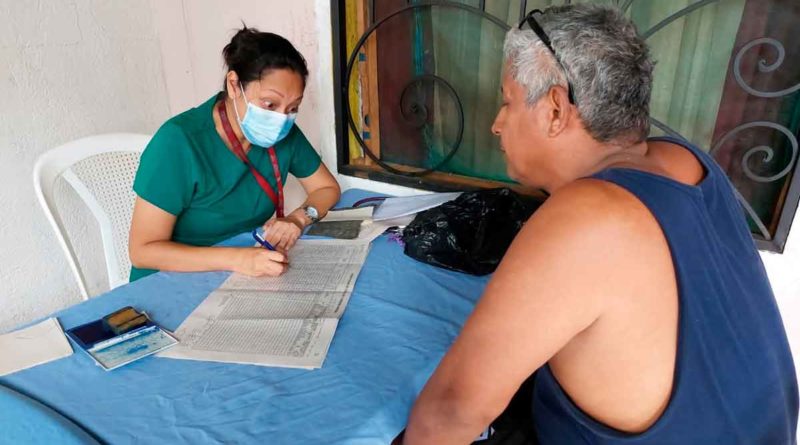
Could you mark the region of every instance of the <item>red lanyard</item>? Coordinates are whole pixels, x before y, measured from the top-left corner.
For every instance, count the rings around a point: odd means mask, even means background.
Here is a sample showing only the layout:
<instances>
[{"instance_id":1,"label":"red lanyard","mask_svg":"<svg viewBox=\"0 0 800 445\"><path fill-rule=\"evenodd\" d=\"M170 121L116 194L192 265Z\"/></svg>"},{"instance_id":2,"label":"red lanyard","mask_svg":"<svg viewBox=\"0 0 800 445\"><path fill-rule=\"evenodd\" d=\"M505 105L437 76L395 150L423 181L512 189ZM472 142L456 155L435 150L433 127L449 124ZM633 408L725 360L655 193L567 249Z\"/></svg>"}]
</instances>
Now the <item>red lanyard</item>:
<instances>
[{"instance_id":1,"label":"red lanyard","mask_svg":"<svg viewBox=\"0 0 800 445\"><path fill-rule=\"evenodd\" d=\"M227 114L224 100L220 100L217 106L223 128L235 154L240 160L246 164L251 173L265 193L270 197L276 208L277 217L284 218L284 200L282 179L277 157L274 147L270 147L268 150L275 176L277 185L277 195L269 183L258 171L252 164L247 157L239 140L236 136L230 124Z\"/></svg>"}]
</instances>

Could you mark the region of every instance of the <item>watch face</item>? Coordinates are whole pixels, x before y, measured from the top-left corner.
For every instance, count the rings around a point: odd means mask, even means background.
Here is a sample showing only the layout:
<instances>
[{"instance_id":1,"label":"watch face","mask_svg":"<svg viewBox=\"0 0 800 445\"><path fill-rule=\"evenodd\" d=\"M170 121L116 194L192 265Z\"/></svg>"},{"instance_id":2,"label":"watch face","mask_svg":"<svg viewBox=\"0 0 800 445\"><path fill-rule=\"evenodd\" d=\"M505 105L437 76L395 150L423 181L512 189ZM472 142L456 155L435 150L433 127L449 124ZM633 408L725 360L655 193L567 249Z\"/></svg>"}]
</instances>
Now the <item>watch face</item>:
<instances>
[{"instance_id":1,"label":"watch face","mask_svg":"<svg viewBox=\"0 0 800 445\"><path fill-rule=\"evenodd\" d=\"M306 214L313 220L317 220L319 216L318 212L316 208L312 206L308 206L307 208L306 206Z\"/></svg>"}]
</instances>

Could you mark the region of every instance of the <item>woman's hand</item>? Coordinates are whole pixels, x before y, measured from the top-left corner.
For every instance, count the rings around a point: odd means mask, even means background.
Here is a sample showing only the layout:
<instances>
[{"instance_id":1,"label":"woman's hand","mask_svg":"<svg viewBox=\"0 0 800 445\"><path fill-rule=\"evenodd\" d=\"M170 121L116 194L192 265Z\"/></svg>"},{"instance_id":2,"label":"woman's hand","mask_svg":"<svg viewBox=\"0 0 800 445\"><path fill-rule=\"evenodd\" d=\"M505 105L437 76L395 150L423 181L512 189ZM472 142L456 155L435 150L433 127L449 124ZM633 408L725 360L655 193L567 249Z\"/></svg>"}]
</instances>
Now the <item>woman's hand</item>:
<instances>
[{"instance_id":1,"label":"woman's hand","mask_svg":"<svg viewBox=\"0 0 800 445\"><path fill-rule=\"evenodd\" d=\"M301 235L305 225L303 221L297 216L293 213L284 218L277 218L271 219L264 224L263 229L266 240L279 251L286 252L293 247L297 240Z\"/></svg>"},{"instance_id":2,"label":"woman's hand","mask_svg":"<svg viewBox=\"0 0 800 445\"><path fill-rule=\"evenodd\" d=\"M265 276L278 276L284 273L288 265L285 254L277 251L271 251L267 249L259 247L252 247L248 248L242 248L233 271L243 274L256 277Z\"/></svg>"}]
</instances>

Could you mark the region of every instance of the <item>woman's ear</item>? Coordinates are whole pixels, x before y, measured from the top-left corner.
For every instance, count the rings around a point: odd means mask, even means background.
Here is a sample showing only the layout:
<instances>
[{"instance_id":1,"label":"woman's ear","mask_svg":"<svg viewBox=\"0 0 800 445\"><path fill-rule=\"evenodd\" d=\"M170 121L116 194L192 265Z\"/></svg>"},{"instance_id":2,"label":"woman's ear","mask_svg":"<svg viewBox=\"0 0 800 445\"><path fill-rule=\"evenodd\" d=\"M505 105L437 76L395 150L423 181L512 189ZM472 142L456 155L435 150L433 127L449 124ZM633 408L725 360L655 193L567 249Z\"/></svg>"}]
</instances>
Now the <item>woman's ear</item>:
<instances>
[{"instance_id":1,"label":"woman's ear","mask_svg":"<svg viewBox=\"0 0 800 445\"><path fill-rule=\"evenodd\" d=\"M229 98L233 100L237 99L243 92L240 87L240 84L238 76L235 71L231 70L226 74L226 92Z\"/></svg>"}]
</instances>

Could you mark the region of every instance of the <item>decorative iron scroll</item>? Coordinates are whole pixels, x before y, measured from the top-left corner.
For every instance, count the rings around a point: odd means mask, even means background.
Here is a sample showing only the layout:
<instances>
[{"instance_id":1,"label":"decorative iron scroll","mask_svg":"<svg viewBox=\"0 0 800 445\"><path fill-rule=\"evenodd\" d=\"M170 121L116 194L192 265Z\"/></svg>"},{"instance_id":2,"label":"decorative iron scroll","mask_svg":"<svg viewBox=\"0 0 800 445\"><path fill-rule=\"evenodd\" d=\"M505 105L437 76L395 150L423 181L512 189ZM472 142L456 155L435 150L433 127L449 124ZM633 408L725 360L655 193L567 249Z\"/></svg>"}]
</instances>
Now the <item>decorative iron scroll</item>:
<instances>
[{"instance_id":1,"label":"decorative iron scroll","mask_svg":"<svg viewBox=\"0 0 800 445\"><path fill-rule=\"evenodd\" d=\"M743 171L748 178L756 182L764 183L773 182L786 176L791 172L798 154L798 141L794 134L784 126L773 122L763 121L755 121L738 126L724 135L714 146L711 150L712 154L716 152L730 139L741 131L751 128L771 128L782 132L790 141L792 148L792 155L788 164L779 173L767 177L754 173L750 167L750 163L751 157L759 153L763 154L762 163L766 163L771 162L774 156L774 149L767 146L756 146L746 151L742 158L741 165Z\"/></svg>"},{"instance_id":2,"label":"decorative iron scroll","mask_svg":"<svg viewBox=\"0 0 800 445\"><path fill-rule=\"evenodd\" d=\"M744 54L753 47L764 44L772 46L777 50L778 56L775 62L769 64L763 59L760 60L758 66L760 72L769 73L778 69L783 63L785 59L785 48L781 42L771 38L760 38L752 41L742 47L735 57L734 62L734 76L737 83L746 91L750 94L758 97L769 98L777 98L786 96L795 92L800 91L800 83L794 86L780 91L772 92L766 92L757 90L751 87L743 78L741 72L741 61Z\"/></svg>"},{"instance_id":3,"label":"decorative iron scroll","mask_svg":"<svg viewBox=\"0 0 800 445\"><path fill-rule=\"evenodd\" d=\"M749 149L744 152L741 161L742 172L751 180L760 183L769 183L783 179L792 172L797 162L799 149L797 137L785 126L774 122L764 121L755 121L739 125L721 137L710 150L711 155L718 152L725 143L742 131L754 128L769 128L781 132L789 141L792 151L789 160L782 170L772 176L763 176L752 171L750 162L755 155L760 154L762 164L772 162L775 157L775 151L772 147L761 145ZM736 82L742 89L753 96L765 98L780 98L800 91L800 84L783 90L773 92L756 90L745 81L741 71L742 57L751 49L760 45L770 45L777 51L776 61L769 63L763 59L759 60L758 66L759 72L770 73L778 69L785 60L785 49L782 43L775 39L769 38L758 38L747 43L738 51L734 59L733 74ZM774 238L766 228L764 223L743 196L737 192L739 200L765 240L770 241Z\"/></svg>"},{"instance_id":4,"label":"decorative iron scroll","mask_svg":"<svg viewBox=\"0 0 800 445\"><path fill-rule=\"evenodd\" d=\"M754 172L751 167L753 157L760 154L762 163L771 163L775 157L775 150L771 147L760 145L746 150L742 156L741 163L742 170L746 177L755 182L768 183L783 179L792 172L797 162L798 154L798 141L795 135L786 127L778 123L765 121L756 121L741 124L728 132L717 141L710 150L710 154L715 154L729 141L740 132L754 128L769 128L779 131L789 140L792 150L789 161L782 170L772 176L763 176ZM745 91L753 96L765 98L780 98L800 91L800 84L780 91L761 91L752 87L745 81L741 71L742 57L752 48L762 45L772 46L777 52L777 59L771 63L761 59L758 64L759 72L770 73L776 71L785 61L785 48L781 42L775 39L765 37L756 39L743 46L734 57L733 74L738 85ZM646 40L671 23L707 5L718 2L720 0L700 0L680 10L661 21L642 34ZM774 238L764 223L744 196L736 189L736 195L744 210L754 223L763 239L771 242ZM681 134L664 123L651 117L651 123L665 133L678 139L687 140ZM625 0L620 6L621 0L616 0L616 4L626 11L632 4L634 0Z\"/></svg>"},{"instance_id":5,"label":"decorative iron scroll","mask_svg":"<svg viewBox=\"0 0 800 445\"><path fill-rule=\"evenodd\" d=\"M383 161L373 154L362 137L356 125L350 105L349 100L345 100L344 106L347 123L364 154L384 169L392 173L405 176L424 176L443 167L457 152L463 138L464 122L464 116L462 101L457 92L447 80L434 74L422 74L415 77L402 88L400 101L401 115L408 124L414 128L421 129L425 124L430 114L425 103L412 95L415 88L423 82L432 82L443 87L447 94L455 103L457 112L457 130L456 139L449 151L441 161L431 168L412 171L406 171L395 168ZM380 26L398 15L423 8L441 7L458 9L477 14L495 24L505 31L509 29L508 25L498 18L485 12L485 3L480 1L480 9L468 5L447 1L411 3L387 15L369 26L356 44L350 56L347 64L344 85L350 85L353 69L358 55L369 38ZM370 8L374 11L374 5Z\"/></svg>"}]
</instances>

